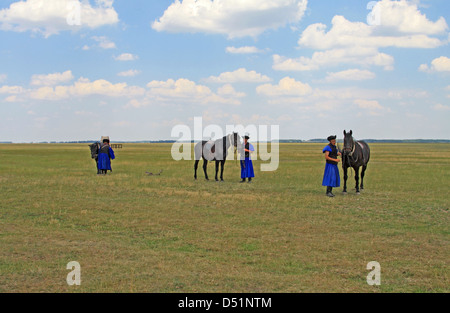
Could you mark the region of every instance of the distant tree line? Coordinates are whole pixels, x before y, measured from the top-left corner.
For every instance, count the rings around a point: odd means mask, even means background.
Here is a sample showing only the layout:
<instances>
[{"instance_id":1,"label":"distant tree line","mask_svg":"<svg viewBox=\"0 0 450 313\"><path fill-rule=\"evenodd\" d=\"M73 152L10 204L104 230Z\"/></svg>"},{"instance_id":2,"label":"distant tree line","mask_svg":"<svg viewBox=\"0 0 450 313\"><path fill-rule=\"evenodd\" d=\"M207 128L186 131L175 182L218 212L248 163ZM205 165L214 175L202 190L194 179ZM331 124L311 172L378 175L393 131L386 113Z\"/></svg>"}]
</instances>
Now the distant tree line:
<instances>
[{"instance_id":1,"label":"distant tree line","mask_svg":"<svg viewBox=\"0 0 450 313\"><path fill-rule=\"evenodd\" d=\"M368 143L450 143L450 140L444 139L386 139L362 139ZM81 141L51 141L31 142L29 143L36 144L88 144L99 141L97 140L85 140ZM279 140L279 143L329 143L326 139L319 138L321 139L299 140L301 139L283 139ZM142 140L140 141L116 141L113 143L175 143L175 140ZM9 141L0 141L0 144L13 144L13 142ZM342 140L338 140L338 142L342 142ZM195 141L191 141L191 143L195 143Z\"/></svg>"}]
</instances>

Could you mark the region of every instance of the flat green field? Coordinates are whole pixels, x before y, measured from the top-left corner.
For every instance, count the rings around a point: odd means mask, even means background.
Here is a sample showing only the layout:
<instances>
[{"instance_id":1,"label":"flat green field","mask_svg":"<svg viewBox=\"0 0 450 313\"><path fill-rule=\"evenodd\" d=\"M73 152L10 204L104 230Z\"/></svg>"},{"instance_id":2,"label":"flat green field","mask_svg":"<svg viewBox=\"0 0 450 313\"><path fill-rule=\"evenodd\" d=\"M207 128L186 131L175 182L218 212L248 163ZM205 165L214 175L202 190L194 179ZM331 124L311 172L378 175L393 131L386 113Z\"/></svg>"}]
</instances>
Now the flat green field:
<instances>
[{"instance_id":1,"label":"flat green field","mask_svg":"<svg viewBox=\"0 0 450 313\"><path fill-rule=\"evenodd\" d=\"M254 161L256 176L253 184L240 184L240 169L235 161L227 161L223 184L205 180L199 167L199 181L193 180L193 161L172 161L169 144L126 144L116 151L112 174L98 177L87 144L11 144L0 146L0 292L276 292L287 293L310 292L450 292L450 217L450 144L371 144L372 155L366 175L364 191L358 197L354 191L354 177L349 178L350 193L343 195L338 187L335 198L328 198L321 184L324 167L323 144L280 144L280 164L277 172L260 172L261 161ZM67 286L66 278L70 271L65 267L72 260L81 264L81 286ZM381 264L381 286L368 286L366 279L370 271L365 268L371 260ZM164 172L159 176L146 176L145 171L158 172L161 168ZM209 176L213 179L214 165L209 163Z\"/></svg>"}]
</instances>

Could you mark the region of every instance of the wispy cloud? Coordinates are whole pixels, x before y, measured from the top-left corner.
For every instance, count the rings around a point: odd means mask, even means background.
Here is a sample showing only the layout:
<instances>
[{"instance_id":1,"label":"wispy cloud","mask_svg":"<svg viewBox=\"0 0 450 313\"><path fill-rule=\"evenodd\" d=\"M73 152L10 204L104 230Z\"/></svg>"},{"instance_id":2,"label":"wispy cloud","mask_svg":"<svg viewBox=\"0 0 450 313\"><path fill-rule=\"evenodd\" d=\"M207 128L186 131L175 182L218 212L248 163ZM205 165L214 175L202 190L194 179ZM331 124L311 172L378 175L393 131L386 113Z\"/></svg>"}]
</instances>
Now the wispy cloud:
<instances>
[{"instance_id":1,"label":"wispy cloud","mask_svg":"<svg viewBox=\"0 0 450 313\"><path fill-rule=\"evenodd\" d=\"M349 69L349 70L331 73L327 73L327 77L326 77L325 81L329 82L348 81L358 81L374 79L377 76L373 72L366 70L353 69Z\"/></svg>"},{"instance_id":2,"label":"wispy cloud","mask_svg":"<svg viewBox=\"0 0 450 313\"><path fill-rule=\"evenodd\" d=\"M204 81L214 83L229 83L244 82L255 83L268 82L272 80L268 76L260 74L255 71L249 71L244 68L239 69L232 72L226 72L222 73L218 76L211 76Z\"/></svg>"},{"instance_id":3,"label":"wispy cloud","mask_svg":"<svg viewBox=\"0 0 450 313\"><path fill-rule=\"evenodd\" d=\"M140 58L136 55L129 53L124 53L118 56L115 56L114 59L118 61L133 61L138 59Z\"/></svg>"},{"instance_id":4,"label":"wispy cloud","mask_svg":"<svg viewBox=\"0 0 450 313\"><path fill-rule=\"evenodd\" d=\"M133 77L139 74L140 74L141 71L137 70L127 70L129 71L124 71L117 74L118 76L125 77Z\"/></svg>"},{"instance_id":5,"label":"wispy cloud","mask_svg":"<svg viewBox=\"0 0 450 313\"><path fill-rule=\"evenodd\" d=\"M74 77L71 71L69 70L62 73L57 73L38 75L33 75L30 84L33 86L53 86L62 83L70 82Z\"/></svg>"},{"instance_id":6,"label":"wispy cloud","mask_svg":"<svg viewBox=\"0 0 450 313\"><path fill-rule=\"evenodd\" d=\"M268 50L263 50L259 49L256 47L252 46L248 46L238 47L231 46L226 48L226 52L232 54L257 54L266 52Z\"/></svg>"}]
</instances>

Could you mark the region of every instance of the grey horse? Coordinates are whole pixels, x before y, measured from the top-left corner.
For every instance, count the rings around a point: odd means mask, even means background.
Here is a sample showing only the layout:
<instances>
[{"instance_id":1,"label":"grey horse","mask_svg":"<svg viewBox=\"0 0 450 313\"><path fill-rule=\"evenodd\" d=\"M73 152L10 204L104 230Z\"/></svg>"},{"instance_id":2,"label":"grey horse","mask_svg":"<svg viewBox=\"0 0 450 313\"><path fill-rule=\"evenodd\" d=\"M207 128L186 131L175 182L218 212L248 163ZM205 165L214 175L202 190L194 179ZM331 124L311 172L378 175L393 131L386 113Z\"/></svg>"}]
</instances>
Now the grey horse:
<instances>
[{"instance_id":1,"label":"grey horse","mask_svg":"<svg viewBox=\"0 0 450 313\"><path fill-rule=\"evenodd\" d=\"M223 175L224 167L228 153L228 149L233 145L236 151L241 145L241 141L238 133L233 132L233 133L214 141L202 141L197 143L194 148L195 158L194 171L194 178L197 179L197 174L198 164L201 158L203 161L203 168L206 180L209 180L207 172L207 167L208 161L215 161L216 169L215 176L215 180L219 181L218 177L219 165L221 165L220 181L223 181Z\"/></svg>"}]
</instances>

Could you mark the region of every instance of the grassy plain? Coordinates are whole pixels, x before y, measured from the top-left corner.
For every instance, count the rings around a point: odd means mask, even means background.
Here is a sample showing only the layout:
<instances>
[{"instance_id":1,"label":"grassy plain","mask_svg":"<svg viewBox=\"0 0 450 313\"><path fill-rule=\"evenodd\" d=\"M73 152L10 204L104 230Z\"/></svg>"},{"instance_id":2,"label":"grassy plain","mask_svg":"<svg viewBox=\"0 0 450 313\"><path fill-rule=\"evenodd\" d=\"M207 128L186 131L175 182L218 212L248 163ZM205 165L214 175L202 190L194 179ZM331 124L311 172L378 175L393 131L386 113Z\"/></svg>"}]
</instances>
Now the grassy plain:
<instances>
[{"instance_id":1,"label":"grassy plain","mask_svg":"<svg viewBox=\"0 0 450 313\"><path fill-rule=\"evenodd\" d=\"M260 161L254 161L256 176L253 184L239 184L240 169L235 161L227 161L223 183L206 182L200 167L198 182L193 180L193 161L172 161L169 144L124 144L124 148L116 151L112 174L105 177L96 175L96 169L86 144L10 144L0 146L0 292L279 292L286 293L309 292L450 292L450 217L450 144L371 144L372 156L366 175L364 192L358 197L353 191L344 196L337 187L335 198L327 198L321 183L324 166L321 144L280 144L280 164L277 172L260 172ZM66 264L77 260L81 266L81 286L68 287ZM366 264L375 260L381 264L381 286L368 286ZM163 168L162 176L146 176L145 171L156 172ZM214 165L209 163L209 177L213 178ZM355 182L352 176L348 182L352 188Z\"/></svg>"}]
</instances>

